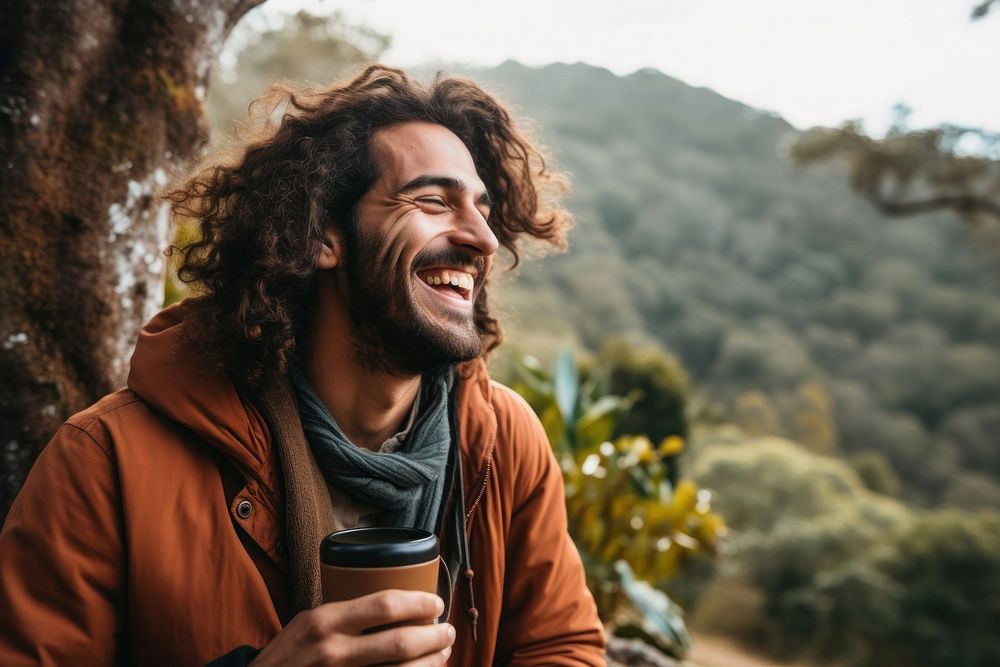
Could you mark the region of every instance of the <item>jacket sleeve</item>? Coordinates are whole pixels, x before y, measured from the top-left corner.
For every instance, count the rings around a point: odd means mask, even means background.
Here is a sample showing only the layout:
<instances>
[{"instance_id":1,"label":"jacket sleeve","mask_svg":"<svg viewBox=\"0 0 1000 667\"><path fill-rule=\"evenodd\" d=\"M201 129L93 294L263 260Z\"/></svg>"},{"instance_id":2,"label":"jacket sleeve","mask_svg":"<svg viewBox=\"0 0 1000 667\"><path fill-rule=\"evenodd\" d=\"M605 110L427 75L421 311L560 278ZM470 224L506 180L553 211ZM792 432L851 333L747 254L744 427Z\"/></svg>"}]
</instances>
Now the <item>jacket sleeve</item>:
<instances>
[{"instance_id":1,"label":"jacket sleeve","mask_svg":"<svg viewBox=\"0 0 1000 667\"><path fill-rule=\"evenodd\" d=\"M39 456L6 518L0 537L0 664L9 667L24 665L112 665L122 658L118 649L123 590L123 566L121 518L115 468L108 451L78 427L64 424Z\"/></svg>"},{"instance_id":2,"label":"jacket sleeve","mask_svg":"<svg viewBox=\"0 0 1000 667\"><path fill-rule=\"evenodd\" d=\"M551 665L605 665L605 634L592 596L587 587L581 557L568 533L563 479L542 427L532 411L520 397L504 388L511 403L509 426L516 468L512 477L514 501L507 539L504 599L497 644L497 663L520 666Z\"/></svg>"}]
</instances>

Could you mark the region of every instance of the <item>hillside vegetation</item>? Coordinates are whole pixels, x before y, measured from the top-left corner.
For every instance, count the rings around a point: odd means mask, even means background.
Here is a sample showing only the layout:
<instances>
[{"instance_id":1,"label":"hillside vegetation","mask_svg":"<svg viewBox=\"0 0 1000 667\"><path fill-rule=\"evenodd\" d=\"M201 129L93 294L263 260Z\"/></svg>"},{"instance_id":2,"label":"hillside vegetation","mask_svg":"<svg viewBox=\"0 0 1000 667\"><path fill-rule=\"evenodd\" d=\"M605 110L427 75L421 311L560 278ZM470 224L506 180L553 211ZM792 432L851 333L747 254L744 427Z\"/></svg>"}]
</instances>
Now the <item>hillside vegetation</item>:
<instances>
[{"instance_id":1,"label":"hillside vegetation","mask_svg":"<svg viewBox=\"0 0 1000 667\"><path fill-rule=\"evenodd\" d=\"M1000 245L986 230L971 231L949 216L931 216L887 222L854 195L834 166L797 172L782 152L794 129L782 119L647 69L622 78L588 65L553 65L535 70L510 61L494 70L472 72L536 122L539 134L574 181L570 206L579 218L569 254L526 264L505 292L514 347L545 356L567 341L594 352L612 334L657 341L676 355L693 377L694 385L751 434L783 435L814 451L845 457L872 488L923 505L973 509L1000 506L1000 448L996 447L1000 423Z\"/></svg>"}]
</instances>

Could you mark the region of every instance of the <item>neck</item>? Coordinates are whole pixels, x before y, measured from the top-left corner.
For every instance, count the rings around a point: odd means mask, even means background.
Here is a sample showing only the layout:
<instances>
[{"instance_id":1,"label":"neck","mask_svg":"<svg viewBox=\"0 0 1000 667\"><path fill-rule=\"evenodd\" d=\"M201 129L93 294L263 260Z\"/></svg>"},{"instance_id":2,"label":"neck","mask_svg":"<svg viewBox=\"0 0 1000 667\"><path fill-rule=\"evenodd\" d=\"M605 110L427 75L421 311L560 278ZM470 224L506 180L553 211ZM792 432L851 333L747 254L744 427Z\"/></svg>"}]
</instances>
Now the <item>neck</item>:
<instances>
[{"instance_id":1,"label":"neck","mask_svg":"<svg viewBox=\"0 0 1000 667\"><path fill-rule=\"evenodd\" d=\"M420 385L420 375L398 376L372 371L356 358L350 336L349 314L331 281L320 280L314 317L309 328L303 348L303 371L306 377L345 435L353 444L376 451L386 439L397 433L411 410Z\"/></svg>"}]
</instances>

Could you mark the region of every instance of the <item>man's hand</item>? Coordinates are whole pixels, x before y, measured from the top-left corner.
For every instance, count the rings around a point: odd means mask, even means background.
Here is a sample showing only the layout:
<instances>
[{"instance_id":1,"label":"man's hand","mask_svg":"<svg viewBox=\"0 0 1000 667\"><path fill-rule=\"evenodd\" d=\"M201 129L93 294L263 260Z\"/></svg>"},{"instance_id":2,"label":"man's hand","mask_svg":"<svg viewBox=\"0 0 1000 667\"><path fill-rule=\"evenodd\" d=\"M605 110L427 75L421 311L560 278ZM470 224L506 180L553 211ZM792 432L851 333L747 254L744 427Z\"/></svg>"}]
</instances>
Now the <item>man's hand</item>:
<instances>
[{"instance_id":1,"label":"man's hand","mask_svg":"<svg viewBox=\"0 0 1000 667\"><path fill-rule=\"evenodd\" d=\"M433 621L443 613L444 605L440 597L426 592L386 590L348 601L324 604L314 609L299 613L261 652L250 667L323 667L357 666L386 663L405 665L409 667L426 667L444 665L451 652L456 630L450 624L412 625L394 628L370 634L360 634L367 629L392 623Z\"/></svg>"}]
</instances>

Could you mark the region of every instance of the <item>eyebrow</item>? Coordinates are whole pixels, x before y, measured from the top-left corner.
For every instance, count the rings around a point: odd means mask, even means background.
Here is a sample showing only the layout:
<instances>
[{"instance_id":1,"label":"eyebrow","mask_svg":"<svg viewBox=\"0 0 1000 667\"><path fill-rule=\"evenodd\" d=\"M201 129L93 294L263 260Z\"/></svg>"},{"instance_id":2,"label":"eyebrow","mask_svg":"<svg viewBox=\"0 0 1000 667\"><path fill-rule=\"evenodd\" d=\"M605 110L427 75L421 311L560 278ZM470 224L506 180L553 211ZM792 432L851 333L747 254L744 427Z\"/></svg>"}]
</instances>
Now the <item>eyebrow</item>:
<instances>
[{"instance_id":1,"label":"eyebrow","mask_svg":"<svg viewBox=\"0 0 1000 667\"><path fill-rule=\"evenodd\" d=\"M397 192L397 194L403 194L427 187L440 187L447 190L452 190L462 193L470 191L469 186L463 181L459 179L451 177L430 175L423 175L415 178L403 185ZM476 204L489 206L491 203L491 199L487 191L483 191L476 196Z\"/></svg>"}]
</instances>

